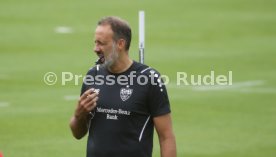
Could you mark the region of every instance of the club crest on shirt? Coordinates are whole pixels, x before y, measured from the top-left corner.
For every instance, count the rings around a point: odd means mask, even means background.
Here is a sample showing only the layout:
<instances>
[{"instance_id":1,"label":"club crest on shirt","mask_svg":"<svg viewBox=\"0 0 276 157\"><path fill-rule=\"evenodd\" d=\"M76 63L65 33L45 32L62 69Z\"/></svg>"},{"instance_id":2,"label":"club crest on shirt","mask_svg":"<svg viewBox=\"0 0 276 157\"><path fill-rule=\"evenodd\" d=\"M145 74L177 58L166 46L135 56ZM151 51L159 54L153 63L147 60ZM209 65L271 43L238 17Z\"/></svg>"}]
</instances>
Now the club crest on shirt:
<instances>
[{"instance_id":1,"label":"club crest on shirt","mask_svg":"<svg viewBox=\"0 0 276 157\"><path fill-rule=\"evenodd\" d=\"M121 88L120 91L120 96L122 101L125 101L129 99L132 94L133 90L134 89L126 88Z\"/></svg>"}]
</instances>

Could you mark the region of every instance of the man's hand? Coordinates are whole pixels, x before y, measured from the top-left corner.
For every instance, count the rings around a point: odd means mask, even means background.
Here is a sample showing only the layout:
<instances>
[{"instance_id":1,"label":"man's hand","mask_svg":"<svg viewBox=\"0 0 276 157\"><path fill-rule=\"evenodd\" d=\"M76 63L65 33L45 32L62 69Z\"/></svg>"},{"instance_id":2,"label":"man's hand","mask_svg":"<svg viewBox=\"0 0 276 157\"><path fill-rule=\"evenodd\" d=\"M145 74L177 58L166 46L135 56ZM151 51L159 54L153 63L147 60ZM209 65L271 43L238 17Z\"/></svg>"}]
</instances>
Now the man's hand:
<instances>
[{"instance_id":1,"label":"man's hand","mask_svg":"<svg viewBox=\"0 0 276 157\"><path fill-rule=\"evenodd\" d=\"M93 89L89 89L82 94L79 100L73 117L71 118L70 125L71 130L75 138L80 139L87 133L88 129L89 116L89 112L90 112L96 107L98 98L98 92L97 92Z\"/></svg>"},{"instance_id":2,"label":"man's hand","mask_svg":"<svg viewBox=\"0 0 276 157\"><path fill-rule=\"evenodd\" d=\"M96 103L98 99L98 94L94 89L90 89L83 93L78 102L77 107L75 111L75 117L79 120L81 120L86 119L89 113L90 112L96 107Z\"/></svg>"}]
</instances>

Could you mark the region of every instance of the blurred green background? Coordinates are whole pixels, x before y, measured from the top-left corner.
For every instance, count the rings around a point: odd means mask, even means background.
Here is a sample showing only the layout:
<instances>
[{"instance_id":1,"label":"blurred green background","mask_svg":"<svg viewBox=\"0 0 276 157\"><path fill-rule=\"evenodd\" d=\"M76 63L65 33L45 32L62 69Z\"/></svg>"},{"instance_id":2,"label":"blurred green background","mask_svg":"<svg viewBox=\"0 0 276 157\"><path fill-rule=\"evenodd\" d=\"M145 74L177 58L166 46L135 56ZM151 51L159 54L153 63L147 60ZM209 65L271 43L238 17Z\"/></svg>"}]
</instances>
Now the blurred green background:
<instances>
[{"instance_id":1,"label":"blurred green background","mask_svg":"<svg viewBox=\"0 0 276 157\"><path fill-rule=\"evenodd\" d=\"M146 58L144 62L170 77L170 82L167 86L173 112L173 123L177 141L178 157L274 157L276 153L276 64L275 60L276 40L276 0L270 0L172 0L126 1L128 0L98 1L49 0L45 1L25 0L19 1L13 0L5 1L0 2L0 151L7 157L56 157L85 156L86 146L86 137L80 141L73 139L68 124L75 108L81 85L76 86L73 81L61 86L61 72L71 72L77 75L85 75L87 71L94 63L96 57L93 52L93 33L97 22L102 16L113 15L119 16L129 21L133 31L133 38L130 52L133 59L138 60L138 10L145 10L146 16ZM233 71L233 85L228 87L184 86L176 86L176 72L185 72L189 74L202 75L209 74L212 69L217 74L227 75L228 71ZM48 86L43 81L43 75L48 72L55 72L59 78L56 85ZM153 157L159 157L159 152L158 140L155 136L155 143Z\"/></svg>"}]
</instances>

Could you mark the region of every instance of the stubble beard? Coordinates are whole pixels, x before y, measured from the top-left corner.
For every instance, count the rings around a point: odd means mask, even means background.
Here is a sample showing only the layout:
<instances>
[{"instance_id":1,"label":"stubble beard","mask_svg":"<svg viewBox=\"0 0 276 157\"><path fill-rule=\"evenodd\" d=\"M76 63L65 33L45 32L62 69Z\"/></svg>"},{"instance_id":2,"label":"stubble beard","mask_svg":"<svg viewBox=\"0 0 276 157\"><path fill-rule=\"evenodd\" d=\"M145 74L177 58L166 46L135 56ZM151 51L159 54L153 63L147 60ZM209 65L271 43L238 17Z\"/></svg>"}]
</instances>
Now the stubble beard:
<instances>
[{"instance_id":1,"label":"stubble beard","mask_svg":"<svg viewBox=\"0 0 276 157\"><path fill-rule=\"evenodd\" d=\"M115 61L119 58L118 52L116 50L116 44L117 43L113 42L112 49L112 51L109 56L108 55L103 64L103 66L109 69L110 67L114 65Z\"/></svg>"}]
</instances>

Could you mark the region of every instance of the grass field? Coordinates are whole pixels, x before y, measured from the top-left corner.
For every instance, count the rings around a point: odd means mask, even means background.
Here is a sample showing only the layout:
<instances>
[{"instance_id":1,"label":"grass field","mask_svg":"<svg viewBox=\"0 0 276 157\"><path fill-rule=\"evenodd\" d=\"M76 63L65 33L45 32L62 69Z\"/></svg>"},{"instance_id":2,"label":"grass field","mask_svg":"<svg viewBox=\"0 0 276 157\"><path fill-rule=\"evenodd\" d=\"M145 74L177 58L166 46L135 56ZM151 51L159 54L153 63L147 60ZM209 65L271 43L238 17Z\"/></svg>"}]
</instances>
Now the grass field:
<instances>
[{"instance_id":1,"label":"grass field","mask_svg":"<svg viewBox=\"0 0 276 157\"><path fill-rule=\"evenodd\" d=\"M274 157L276 153L276 52L276 1L270 0L223 0L173 0L129 1L125 0L109 1L92 1L54 0L42 1L30 0L20 1L11 0L1 1L0 10L0 151L7 157L77 157L85 156L86 146L86 138L79 141L73 138L68 126L69 118L73 113L76 103L73 97L79 94L80 86L76 86L72 82L63 87L59 79L56 85L48 86L43 81L44 74L50 71L54 72L60 77L63 71L73 72L77 75L84 75L96 59L93 53L93 32L98 19L107 15L116 15L128 20L133 30L133 40L130 53L133 59L138 59L138 11L142 9L146 11L146 63L169 76L171 81L167 88L169 93L173 114L174 130L176 135L178 152L178 157ZM220 88L200 86L176 86L176 72L186 72L190 74L208 74L212 69L218 74L226 74L229 70L233 71L233 86ZM70 27L72 32L65 34L55 32L56 28L61 26ZM153 157L159 157L159 149L156 137Z\"/></svg>"}]
</instances>

